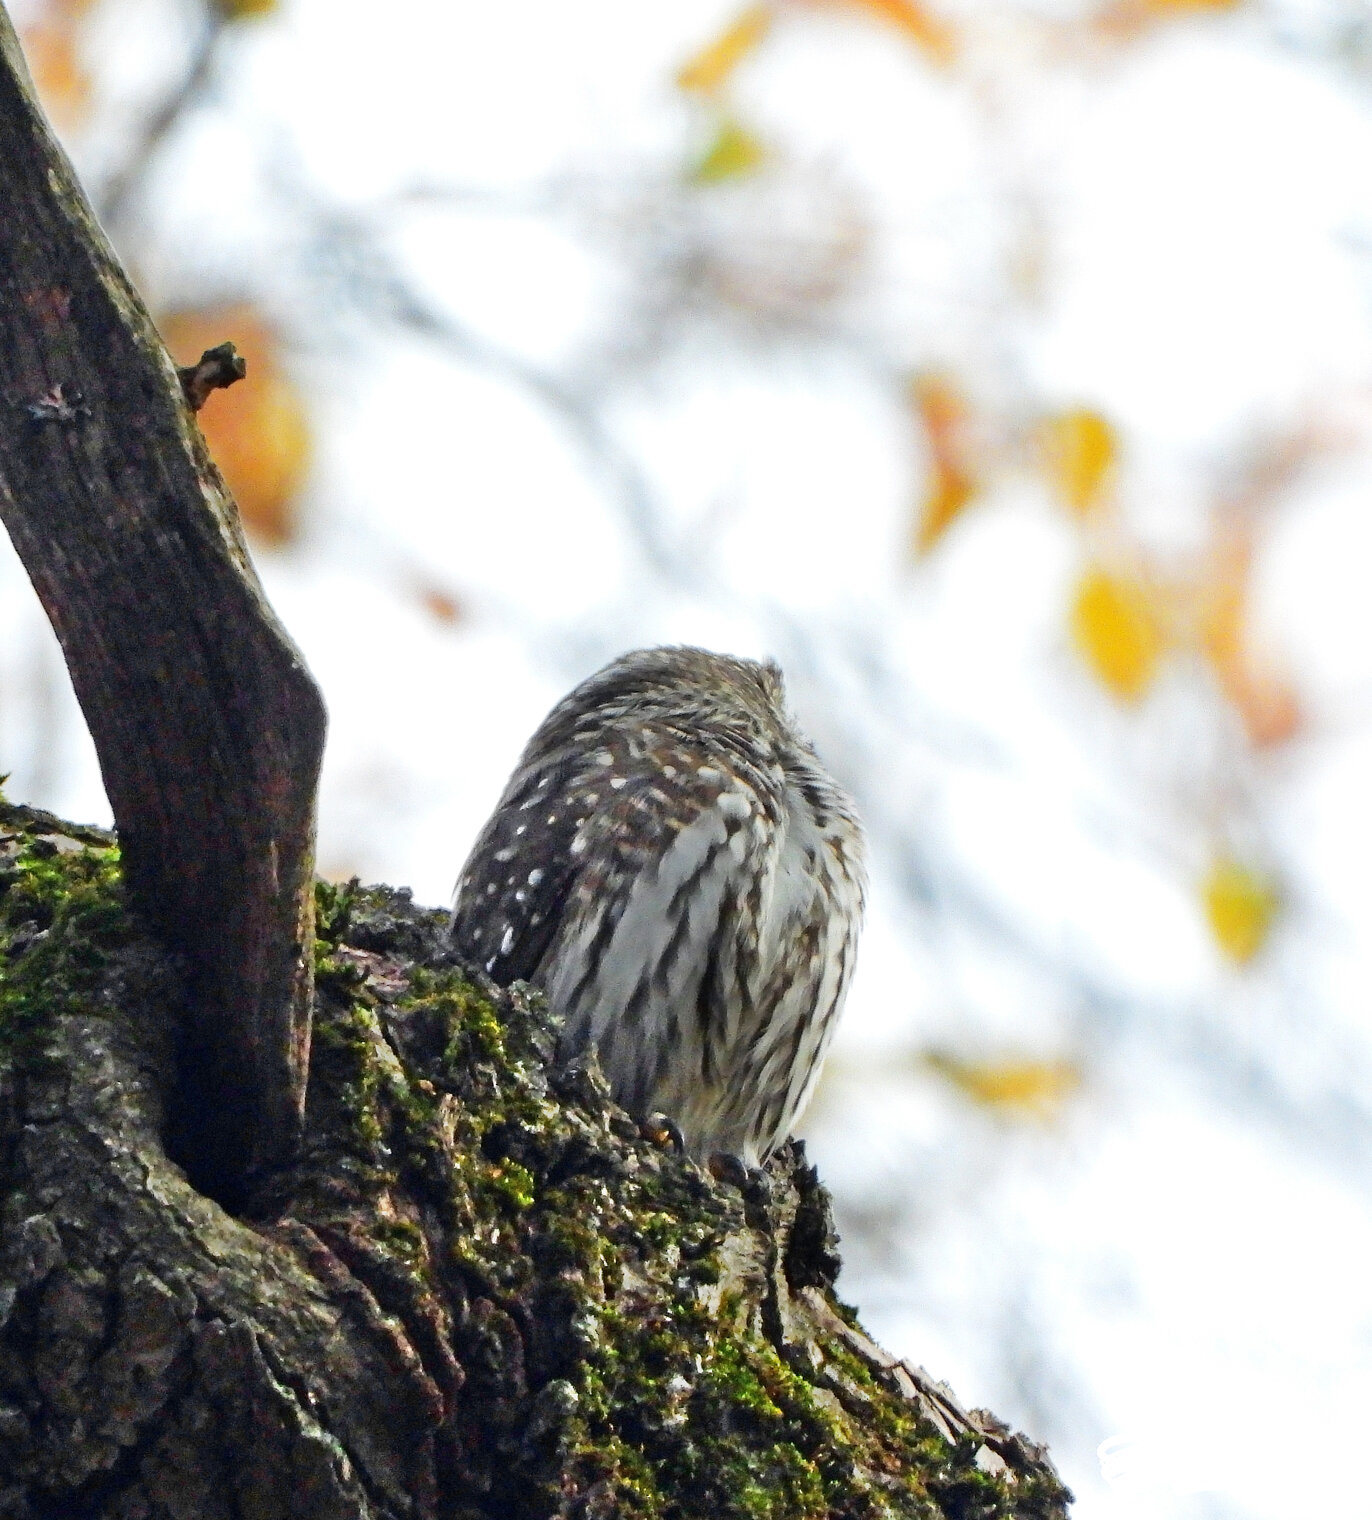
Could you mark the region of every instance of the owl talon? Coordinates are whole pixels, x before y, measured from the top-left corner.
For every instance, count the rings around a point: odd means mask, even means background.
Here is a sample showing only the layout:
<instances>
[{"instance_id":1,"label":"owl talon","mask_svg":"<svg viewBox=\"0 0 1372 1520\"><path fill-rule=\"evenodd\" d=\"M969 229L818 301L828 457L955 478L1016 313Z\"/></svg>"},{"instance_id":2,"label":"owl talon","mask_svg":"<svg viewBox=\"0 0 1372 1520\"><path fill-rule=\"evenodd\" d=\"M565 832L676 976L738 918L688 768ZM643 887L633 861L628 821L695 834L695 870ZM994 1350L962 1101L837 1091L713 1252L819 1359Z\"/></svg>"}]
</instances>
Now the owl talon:
<instances>
[{"instance_id":1,"label":"owl talon","mask_svg":"<svg viewBox=\"0 0 1372 1520\"><path fill-rule=\"evenodd\" d=\"M715 1152L708 1158L707 1168L715 1180L728 1183L743 1191L751 1185L755 1174L755 1169L751 1168L738 1155L724 1152Z\"/></svg>"},{"instance_id":2,"label":"owl talon","mask_svg":"<svg viewBox=\"0 0 1372 1520\"><path fill-rule=\"evenodd\" d=\"M655 1113L648 1116L639 1126L640 1135L661 1150L671 1150L680 1155L685 1153L685 1139L679 1125L670 1117L662 1113Z\"/></svg>"}]
</instances>

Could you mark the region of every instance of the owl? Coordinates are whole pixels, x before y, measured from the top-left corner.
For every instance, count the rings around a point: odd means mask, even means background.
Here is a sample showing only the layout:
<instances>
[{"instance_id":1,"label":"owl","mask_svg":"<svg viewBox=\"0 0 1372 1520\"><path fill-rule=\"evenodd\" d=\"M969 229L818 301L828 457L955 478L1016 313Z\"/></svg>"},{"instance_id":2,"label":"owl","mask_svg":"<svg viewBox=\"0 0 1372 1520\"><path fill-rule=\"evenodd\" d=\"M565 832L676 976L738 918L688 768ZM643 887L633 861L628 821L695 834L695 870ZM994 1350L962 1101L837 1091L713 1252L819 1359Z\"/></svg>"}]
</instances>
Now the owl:
<instances>
[{"instance_id":1,"label":"owl","mask_svg":"<svg viewBox=\"0 0 1372 1520\"><path fill-rule=\"evenodd\" d=\"M542 989L561 1020L559 1060L594 1049L617 1102L640 1119L659 1112L674 1120L689 1153L703 1160L722 1154L756 1167L788 1136L812 1092L850 982L865 898L865 838L851 800L823 766L786 712L780 668L687 646L627 653L584 681L556 706L533 736L460 875L451 930L457 950L502 986L520 978Z\"/></svg>"}]
</instances>

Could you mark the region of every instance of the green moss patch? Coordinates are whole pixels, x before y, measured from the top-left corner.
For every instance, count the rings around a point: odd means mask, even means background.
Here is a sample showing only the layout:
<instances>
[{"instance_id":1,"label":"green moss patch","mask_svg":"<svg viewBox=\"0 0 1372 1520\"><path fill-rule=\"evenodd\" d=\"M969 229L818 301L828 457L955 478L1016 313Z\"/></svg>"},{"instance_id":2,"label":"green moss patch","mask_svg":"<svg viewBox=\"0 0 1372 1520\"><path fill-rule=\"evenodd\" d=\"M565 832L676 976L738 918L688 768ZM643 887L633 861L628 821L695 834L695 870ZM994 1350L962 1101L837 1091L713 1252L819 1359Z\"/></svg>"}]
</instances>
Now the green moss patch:
<instances>
[{"instance_id":1,"label":"green moss patch","mask_svg":"<svg viewBox=\"0 0 1372 1520\"><path fill-rule=\"evenodd\" d=\"M110 836L95 829L75 829L46 814L0 802L0 1050L12 1059L21 1052L31 1052L34 1038L49 1020L92 997L111 956L139 937L124 904L117 847Z\"/></svg>"},{"instance_id":2,"label":"green moss patch","mask_svg":"<svg viewBox=\"0 0 1372 1520\"><path fill-rule=\"evenodd\" d=\"M469 1514L751 1520L895 1516L968 1520L1062 1515L1065 1494L1048 1469L991 1477L977 1465L980 1440L950 1441L855 1353L837 1344L791 1345L779 1333L767 1296L785 1290L771 1214L675 1154L653 1146L612 1102L594 1064L555 1072L556 1028L538 995L483 986L452 958L444 915L414 908L404 895L354 885L320 889L319 1006L310 1098L310 1159L296 1177L292 1211L337 1239L366 1227L393 1271L410 1276L409 1301L443 1300L454 1355L466 1374L451 1432L450 1477Z\"/></svg>"}]
</instances>

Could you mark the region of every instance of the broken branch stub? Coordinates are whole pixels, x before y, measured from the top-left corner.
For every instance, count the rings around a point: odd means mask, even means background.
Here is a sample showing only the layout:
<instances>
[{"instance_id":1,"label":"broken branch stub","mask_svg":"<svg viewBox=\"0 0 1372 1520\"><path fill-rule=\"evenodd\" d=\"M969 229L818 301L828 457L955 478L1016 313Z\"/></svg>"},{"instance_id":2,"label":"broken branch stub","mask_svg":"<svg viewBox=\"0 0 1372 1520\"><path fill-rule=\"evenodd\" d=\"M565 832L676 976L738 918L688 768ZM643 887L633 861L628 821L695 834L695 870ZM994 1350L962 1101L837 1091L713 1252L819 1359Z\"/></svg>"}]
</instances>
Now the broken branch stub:
<instances>
[{"instance_id":1,"label":"broken branch stub","mask_svg":"<svg viewBox=\"0 0 1372 1520\"><path fill-rule=\"evenodd\" d=\"M191 409L199 413L213 390L229 387L246 377L247 368L245 359L238 354L232 342L224 342L204 351L196 365L178 368L178 375L184 396Z\"/></svg>"},{"instance_id":2,"label":"broken branch stub","mask_svg":"<svg viewBox=\"0 0 1372 1520\"><path fill-rule=\"evenodd\" d=\"M312 987L312 889L315 804L325 722L321 696L295 647L268 605L249 561L235 509L188 408L177 371L99 227L35 100L11 23L0 4L0 481L0 513L55 628L96 747L119 833L131 902L186 958L193 996L178 1098L181 1157L204 1187L233 1199L253 1175L288 1158L302 1115Z\"/></svg>"}]
</instances>

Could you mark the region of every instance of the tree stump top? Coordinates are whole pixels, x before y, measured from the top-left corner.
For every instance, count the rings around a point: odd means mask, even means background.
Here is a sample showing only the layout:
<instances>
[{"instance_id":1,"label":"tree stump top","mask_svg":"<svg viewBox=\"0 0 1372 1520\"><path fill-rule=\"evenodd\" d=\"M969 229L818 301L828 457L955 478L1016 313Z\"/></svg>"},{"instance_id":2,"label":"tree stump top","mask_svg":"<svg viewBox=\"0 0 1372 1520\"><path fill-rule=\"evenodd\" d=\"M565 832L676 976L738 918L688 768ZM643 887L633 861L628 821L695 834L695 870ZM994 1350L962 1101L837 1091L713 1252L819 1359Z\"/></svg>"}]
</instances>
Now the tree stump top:
<instances>
[{"instance_id":1,"label":"tree stump top","mask_svg":"<svg viewBox=\"0 0 1372 1520\"><path fill-rule=\"evenodd\" d=\"M585 1517L1063 1516L1067 1496L1042 1451L873 1345L832 1291L838 1263L827 1198L797 1144L781 1154L763 1184L741 1191L643 1138L590 1065L553 1072L554 1026L540 997L479 984L455 961L439 914L390 889L320 885L314 1045L304 1139L296 1164L268 1179L241 1220L195 1191L161 1148L162 1098L173 1078L182 985L178 969L125 911L113 839L23 808L0 807L0 1460L0 1514L180 1515Z\"/></svg>"}]
</instances>

